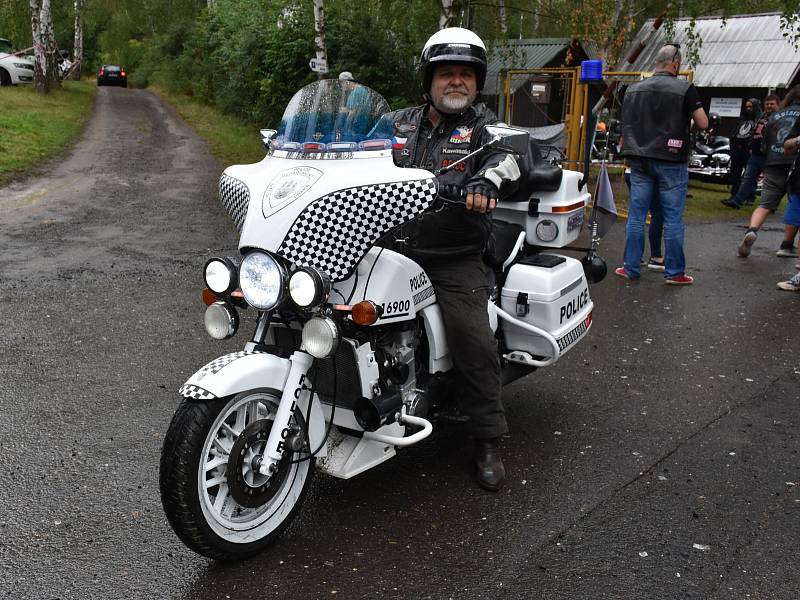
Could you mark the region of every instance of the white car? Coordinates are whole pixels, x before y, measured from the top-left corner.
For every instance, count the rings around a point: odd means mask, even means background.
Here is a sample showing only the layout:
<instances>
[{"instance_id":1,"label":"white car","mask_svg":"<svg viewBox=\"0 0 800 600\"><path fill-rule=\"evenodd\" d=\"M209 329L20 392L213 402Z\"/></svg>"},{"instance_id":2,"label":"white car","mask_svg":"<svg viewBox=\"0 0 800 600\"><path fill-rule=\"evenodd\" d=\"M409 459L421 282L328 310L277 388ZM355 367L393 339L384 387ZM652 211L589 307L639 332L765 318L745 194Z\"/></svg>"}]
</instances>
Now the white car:
<instances>
[{"instance_id":1,"label":"white car","mask_svg":"<svg viewBox=\"0 0 800 600\"><path fill-rule=\"evenodd\" d=\"M34 75L34 63L30 58L23 56L19 56L12 54L13 48L10 41L0 37L0 85L4 86L9 85L16 85L22 83L33 83Z\"/></svg>"}]
</instances>

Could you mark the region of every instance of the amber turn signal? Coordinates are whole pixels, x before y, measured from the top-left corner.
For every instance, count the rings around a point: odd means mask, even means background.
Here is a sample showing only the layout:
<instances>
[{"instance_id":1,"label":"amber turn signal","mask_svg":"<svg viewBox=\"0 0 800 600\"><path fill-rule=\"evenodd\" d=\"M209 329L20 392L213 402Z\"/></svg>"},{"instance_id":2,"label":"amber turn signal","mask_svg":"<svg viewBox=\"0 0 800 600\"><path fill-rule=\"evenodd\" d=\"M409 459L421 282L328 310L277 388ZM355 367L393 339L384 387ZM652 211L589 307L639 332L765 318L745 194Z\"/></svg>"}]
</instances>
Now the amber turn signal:
<instances>
[{"instance_id":1,"label":"amber turn signal","mask_svg":"<svg viewBox=\"0 0 800 600\"><path fill-rule=\"evenodd\" d=\"M208 288L204 288L202 291L202 298L203 302L206 306L210 306L219 300L216 294Z\"/></svg>"},{"instance_id":2,"label":"amber turn signal","mask_svg":"<svg viewBox=\"0 0 800 600\"><path fill-rule=\"evenodd\" d=\"M361 325L371 325L375 323L380 315L379 313L379 309L372 301L364 300L352 306L351 317L354 323Z\"/></svg>"}]
</instances>

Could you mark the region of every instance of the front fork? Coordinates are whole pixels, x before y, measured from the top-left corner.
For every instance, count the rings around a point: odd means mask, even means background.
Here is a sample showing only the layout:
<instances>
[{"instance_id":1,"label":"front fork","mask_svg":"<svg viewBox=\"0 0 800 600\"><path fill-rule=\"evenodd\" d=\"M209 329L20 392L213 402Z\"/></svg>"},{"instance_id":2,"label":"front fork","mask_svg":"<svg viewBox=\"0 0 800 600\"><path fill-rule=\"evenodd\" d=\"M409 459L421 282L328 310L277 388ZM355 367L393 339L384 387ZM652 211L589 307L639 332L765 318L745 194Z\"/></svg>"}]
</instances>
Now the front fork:
<instances>
[{"instance_id":1,"label":"front fork","mask_svg":"<svg viewBox=\"0 0 800 600\"><path fill-rule=\"evenodd\" d=\"M309 390L309 386L306 385L307 373L313 362L313 357L304 352L296 351L290 357L291 366L284 386L282 395L264 451L259 471L263 475L271 476L275 472L286 448L286 440L292 433L291 420L303 392ZM308 400L308 407L313 400L310 396Z\"/></svg>"}]
</instances>

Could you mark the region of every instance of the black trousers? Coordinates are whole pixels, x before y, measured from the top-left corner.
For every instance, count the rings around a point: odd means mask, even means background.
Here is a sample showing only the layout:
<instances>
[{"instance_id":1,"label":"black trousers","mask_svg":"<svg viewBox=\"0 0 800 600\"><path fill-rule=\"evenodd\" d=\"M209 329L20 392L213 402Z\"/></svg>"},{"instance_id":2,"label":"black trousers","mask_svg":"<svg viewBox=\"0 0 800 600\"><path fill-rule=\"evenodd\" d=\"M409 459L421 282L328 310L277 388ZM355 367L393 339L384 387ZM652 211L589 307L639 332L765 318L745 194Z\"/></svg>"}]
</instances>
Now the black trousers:
<instances>
[{"instance_id":1,"label":"black trousers","mask_svg":"<svg viewBox=\"0 0 800 600\"><path fill-rule=\"evenodd\" d=\"M740 187L743 171L746 166L750 153L749 149L732 148L729 166L729 175L728 179L731 186L731 197L736 195Z\"/></svg>"},{"instance_id":2,"label":"black trousers","mask_svg":"<svg viewBox=\"0 0 800 600\"><path fill-rule=\"evenodd\" d=\"M456 390L459 407L464 414L470 417L470 431L477 438L493 438L505 434L508 430L501 399L501 373L496 340L489 324L487 309L489 289L482 260L479 254L443 259L435 261L423 261L422 265L433 285L444 320L446 337L456 373Z\"/></svg>"}]
</instances>

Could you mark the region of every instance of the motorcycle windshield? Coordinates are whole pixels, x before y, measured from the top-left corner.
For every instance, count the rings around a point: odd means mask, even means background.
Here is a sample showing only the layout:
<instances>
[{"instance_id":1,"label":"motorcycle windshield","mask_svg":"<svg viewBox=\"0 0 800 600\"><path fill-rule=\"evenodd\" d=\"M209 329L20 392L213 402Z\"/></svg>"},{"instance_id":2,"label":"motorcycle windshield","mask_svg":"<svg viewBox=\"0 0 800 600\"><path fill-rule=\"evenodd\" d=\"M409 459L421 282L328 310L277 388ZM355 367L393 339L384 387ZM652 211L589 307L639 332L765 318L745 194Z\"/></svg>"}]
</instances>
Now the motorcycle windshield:
<instances>
[{"instance_id":1,"label":"motorcycle windshield","mask_svg":"<svg viewBox=\"0 0 800 600\"><path fill-rule=\"evenodd\" d=\"M306 86L294 95L283 114L272 148L292 151L323 152L372 150L374 145L364 142L392 140L391 122L380 118L390 110L388 104L381 95L367 87L351 81L331 80L322 80Z\"/></svg>"}]
</instances>

